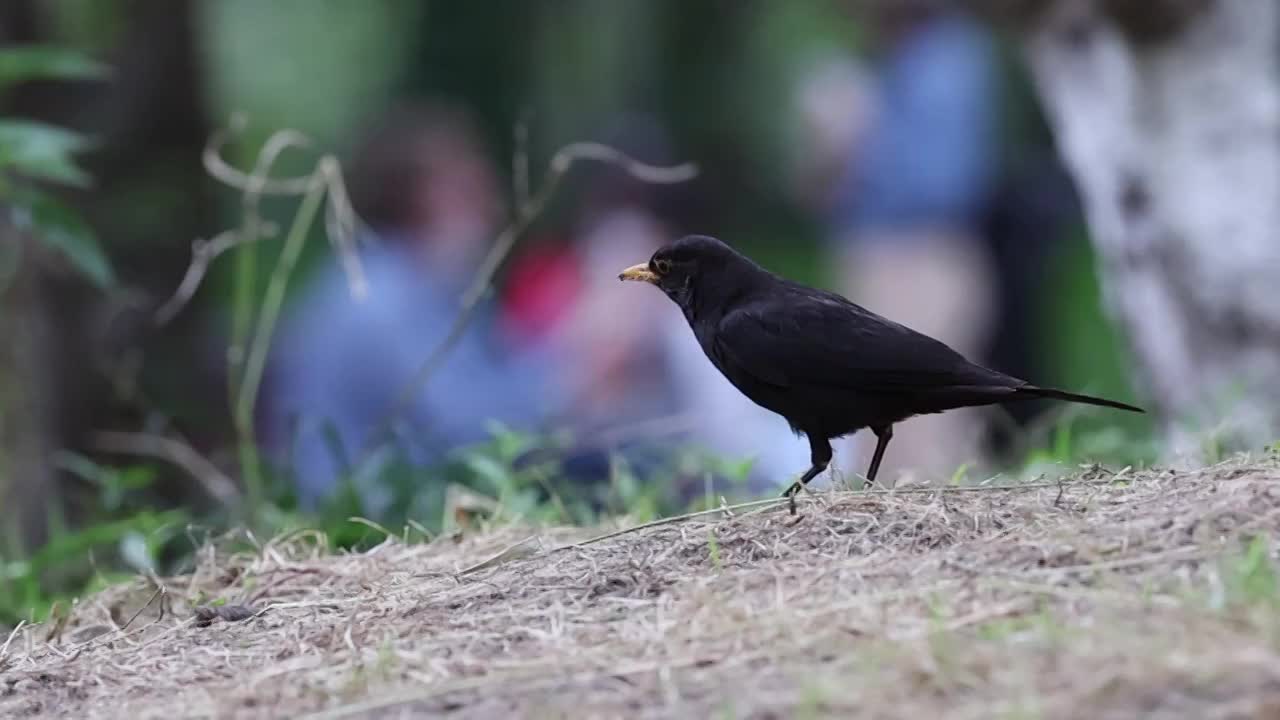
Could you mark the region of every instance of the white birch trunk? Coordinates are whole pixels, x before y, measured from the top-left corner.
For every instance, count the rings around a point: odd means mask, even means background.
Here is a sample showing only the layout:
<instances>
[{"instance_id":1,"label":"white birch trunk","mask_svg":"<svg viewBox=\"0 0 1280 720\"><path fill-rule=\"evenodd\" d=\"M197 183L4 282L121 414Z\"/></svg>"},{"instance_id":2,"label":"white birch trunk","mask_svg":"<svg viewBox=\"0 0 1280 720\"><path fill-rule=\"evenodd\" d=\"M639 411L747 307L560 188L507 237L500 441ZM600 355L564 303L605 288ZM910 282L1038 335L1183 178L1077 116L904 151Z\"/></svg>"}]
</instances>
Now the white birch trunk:
<instances>
[{"instance_id":1,"label":"white birch trunk","mask_svg":"<svg viewBox=\"0 0 1280 720\"><path fill-rule=\"evenodd\" d=\"M1280 59L1280 3L1270 0L1207 0L1181 28L1158 38L1136 38L1110 16L1100 0L1059 0L1025 26L1025 49L1038 90L1084 201L1109 311L1127 335L1148 406L1156 412L1172 452L1187 458L1198 457L1204 431L1216 431L1233 446L1253 447L1280 439Z\"/></svg>"}]
</instances>

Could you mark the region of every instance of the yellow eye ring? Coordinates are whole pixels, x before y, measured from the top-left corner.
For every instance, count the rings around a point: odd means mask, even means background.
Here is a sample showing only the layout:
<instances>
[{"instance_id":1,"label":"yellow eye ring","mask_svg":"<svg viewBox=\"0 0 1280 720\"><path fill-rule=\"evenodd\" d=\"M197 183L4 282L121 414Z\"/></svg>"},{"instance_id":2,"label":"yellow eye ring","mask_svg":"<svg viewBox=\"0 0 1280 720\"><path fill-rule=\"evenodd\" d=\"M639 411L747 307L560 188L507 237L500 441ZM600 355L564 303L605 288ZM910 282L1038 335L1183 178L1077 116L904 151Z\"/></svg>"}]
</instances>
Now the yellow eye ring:
<instances>
[{"instance_id":1,"label":"yellow eye ring","mask_svg":"<svg viewBox=\"0 0 1280 720\"><path fill-rule=\"evenodd\" d=\"M662 274L668 273L671 269L671 262L666 259L656 259L654 262L654 268L657 273Z\"/></svg>"}]
</instances>

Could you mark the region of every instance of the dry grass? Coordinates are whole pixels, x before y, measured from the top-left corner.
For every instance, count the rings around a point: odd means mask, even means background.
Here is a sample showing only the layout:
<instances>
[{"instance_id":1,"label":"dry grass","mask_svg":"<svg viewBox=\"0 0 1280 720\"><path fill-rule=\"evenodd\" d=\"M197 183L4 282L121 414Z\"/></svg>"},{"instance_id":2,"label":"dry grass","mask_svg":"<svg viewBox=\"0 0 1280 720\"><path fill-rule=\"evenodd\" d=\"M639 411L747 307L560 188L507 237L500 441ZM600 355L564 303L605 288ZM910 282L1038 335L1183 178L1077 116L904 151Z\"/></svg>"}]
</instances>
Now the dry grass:
<instances>
[{"instance_id":1,"label":"dry grass","mask_svg":"<svg viewBox=\"0 0 1280 720\"><path fill-rule=\"evenodd\" d=\"M1061 488L872 494L824 493L802 500L799 520L772 506L693 518L580 546L560 547L582 533L547 529L483 567L460 574L529 536L516 529L410 546L393 540L359 556L325 556L303 537L276 541L252 556L205 556L193 576L166 580L167 595L156 595L154 580L117 588L82 603L64 628L20 628L0 653L0 717L410 717L439 715L553 717L808 717L817 716L990 718L1280 717L1280 585L1268 540L1280 527L1280 461L1235 459L1198 472L1086 473ZM193 604L217 597L255 611L248 619L195 618Z\"/></svg>"}]
</instances>

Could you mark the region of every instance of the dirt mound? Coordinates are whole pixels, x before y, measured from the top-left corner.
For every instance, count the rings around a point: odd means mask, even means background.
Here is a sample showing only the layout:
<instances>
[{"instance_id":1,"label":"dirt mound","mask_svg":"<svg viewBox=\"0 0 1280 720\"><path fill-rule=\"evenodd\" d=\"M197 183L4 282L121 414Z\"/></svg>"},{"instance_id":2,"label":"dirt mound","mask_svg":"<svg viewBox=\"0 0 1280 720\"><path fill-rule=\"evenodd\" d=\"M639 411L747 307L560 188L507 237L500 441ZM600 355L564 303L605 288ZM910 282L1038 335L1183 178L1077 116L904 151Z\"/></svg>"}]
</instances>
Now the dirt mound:
<instances>
[{"instance_id":1,"label":"dirt mound","mask_svg":"<svg viewBox=\"0 0 1280 720\"><path fill-rule=\"evenodd\" d=\"M1280 577L1270 539L1280 528L1280 462L1238 459L1192 473L1089 470L1063 484L819 494L802 499L799 517L767 503L640 529L582 545L582 531L510 529L413 545L391 539L365 555L325 556L305 537L282 538L244 557L205 555L193 576L119 586L80 604L65 628L19 627L0 650L0 717L410 717L452 714L467 717L806 717L1280 717Z\"/></svg>"}]
</instances>

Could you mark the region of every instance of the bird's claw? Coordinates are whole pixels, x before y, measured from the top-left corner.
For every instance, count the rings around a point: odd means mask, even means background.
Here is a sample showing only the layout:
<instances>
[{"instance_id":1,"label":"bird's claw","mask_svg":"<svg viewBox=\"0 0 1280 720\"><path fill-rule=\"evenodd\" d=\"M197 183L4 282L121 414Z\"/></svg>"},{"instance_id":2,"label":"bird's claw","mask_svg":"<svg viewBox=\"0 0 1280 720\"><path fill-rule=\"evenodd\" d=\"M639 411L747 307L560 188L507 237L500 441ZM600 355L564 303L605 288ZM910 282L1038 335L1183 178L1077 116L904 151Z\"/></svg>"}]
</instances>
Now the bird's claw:
<instances>
[{"instance_id":1,"label":"bird's claw","mask_svg":"<svg viewBox=\"0 0 1280 720\"><path fill-rule=\"evenodd\" d=\"M789 510L789 514L793 516L797 514L797 504L796 497L805 486L799 482L795 482L780 496L789 500L788 506Z\"/></svg>"}]
</instances>

